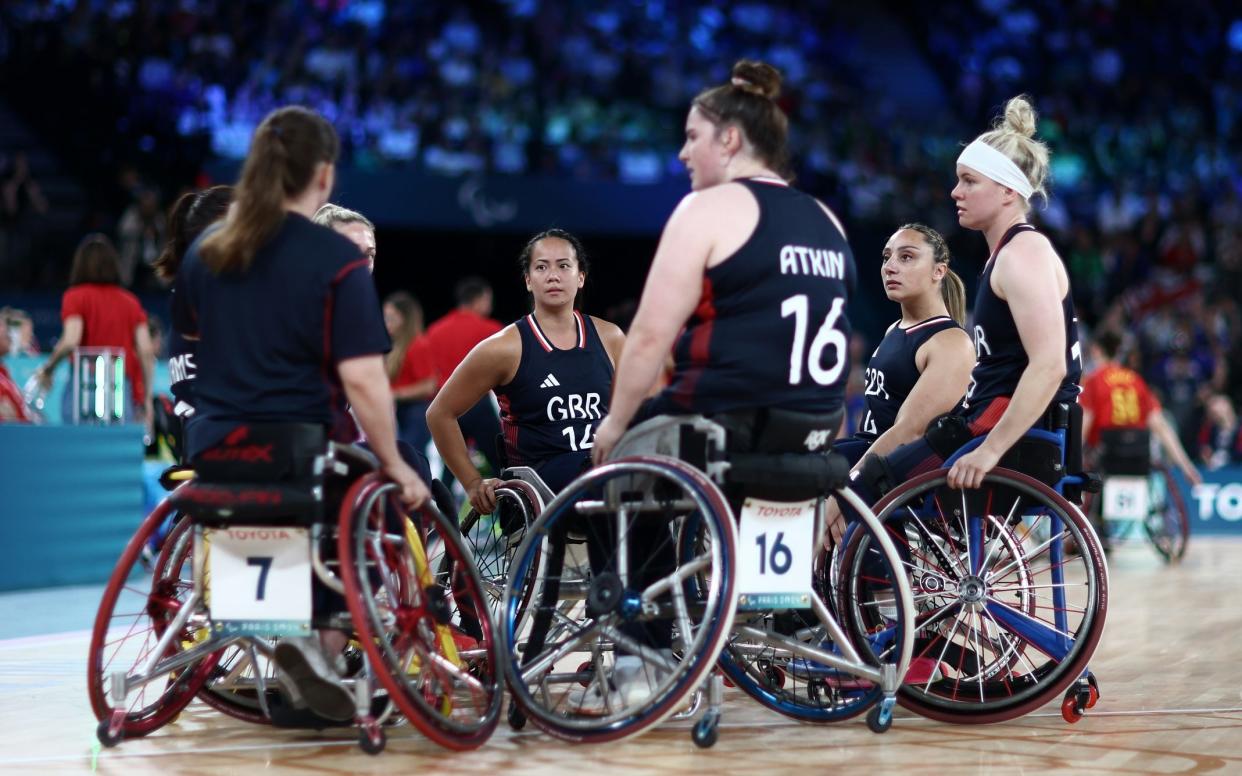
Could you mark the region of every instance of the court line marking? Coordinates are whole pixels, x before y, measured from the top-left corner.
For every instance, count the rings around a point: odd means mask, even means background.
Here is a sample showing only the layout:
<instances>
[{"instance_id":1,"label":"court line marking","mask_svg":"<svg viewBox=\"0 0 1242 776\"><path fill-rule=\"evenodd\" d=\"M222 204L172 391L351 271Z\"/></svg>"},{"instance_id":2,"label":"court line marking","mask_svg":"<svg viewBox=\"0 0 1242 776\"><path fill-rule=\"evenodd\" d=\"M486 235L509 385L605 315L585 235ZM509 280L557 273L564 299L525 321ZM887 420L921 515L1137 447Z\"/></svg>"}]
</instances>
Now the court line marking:
<instances>
[{"instance_id":1,"label":"court line marking","mask_svg":"<svg viewBox=\"0 0 1242 776\"><path fill-rule=\"evenodd\" d=\"M242 744L225 747L198 747L186 749L134 752L100 750L100 755L109 759L144 759L183 755L222 754L262 750L288 750L324 747L357 746L357 739L350 738L271 743ZM1138 711L1103 711L1089 713L1087 717L1192 715L1242 712L1242 707L1196 709L1165 709ZM59 755L18 758L0 758L0 766L63 762L77 762L91 759L91 752L76 755ZM796 727L802 725L795 721L774 720L761 722L720 722L720 729L732 729L766 727ZM920 722L938 724L933 720L916 716L907 717L903 715L893 721L905 724ZM543 735L533 730L525 733L512 732L505 738L523 738ZM1024 717L1060 717L1059 713L1030 713ZM667 729L676 731L689 729L690 725L682 724ZM411 736L409 740L431 743L419 736ZM390 739L390 743L398 742L404 739Z\"/></svg>"}]
</instances>

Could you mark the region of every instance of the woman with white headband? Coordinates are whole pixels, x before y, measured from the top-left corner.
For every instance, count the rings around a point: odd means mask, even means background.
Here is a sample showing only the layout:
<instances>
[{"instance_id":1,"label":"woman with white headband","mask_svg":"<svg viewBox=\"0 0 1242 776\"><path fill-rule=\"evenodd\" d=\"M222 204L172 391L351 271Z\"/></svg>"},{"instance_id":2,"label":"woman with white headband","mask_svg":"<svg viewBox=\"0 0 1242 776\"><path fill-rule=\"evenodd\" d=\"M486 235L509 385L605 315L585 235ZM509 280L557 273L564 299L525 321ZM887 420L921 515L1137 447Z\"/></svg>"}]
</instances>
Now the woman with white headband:
<instances>
[{"instance_id":1,"label":"woman with white headband","mask_svg":"<svg viewBox=\"0 0 1242 776\"><path fill-rule=\"evenodd\" d=\"M1041 424L1052 428L1057 403L1075 404L1081 372L1077 328L1067 272L1050 241L1026 220L1033 195L1047 196L1044 185L1049 165L1047 146L1034 139L1036 117L1027 97L1021 95L1008 101L1003 118L964 149L957 162L957 183L952 192L960 225L984 233L990 252L975 298L973 335L977 359L966 396L956 411L933 421L923 438L898 448L885 457L867 456L852 487L871 500L906 479L940 467L946 458L972 438L987 435L978 448L956 460L947 478L951 487L975 488L1028 429Z\"/></svg>"}]
</instances>

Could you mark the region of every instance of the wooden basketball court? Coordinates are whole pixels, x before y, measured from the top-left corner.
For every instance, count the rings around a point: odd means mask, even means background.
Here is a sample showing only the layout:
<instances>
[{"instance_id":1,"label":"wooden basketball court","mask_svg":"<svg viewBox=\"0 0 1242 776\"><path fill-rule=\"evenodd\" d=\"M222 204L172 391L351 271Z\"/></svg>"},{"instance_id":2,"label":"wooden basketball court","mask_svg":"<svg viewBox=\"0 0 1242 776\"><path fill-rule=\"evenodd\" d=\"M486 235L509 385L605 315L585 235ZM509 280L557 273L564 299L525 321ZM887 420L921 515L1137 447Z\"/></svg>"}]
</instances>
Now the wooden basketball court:
<instances>
[{"instance_id":1,"label":"wooden basketball court","mask_svg":"<svg viewBox=\"0 0 1242 776\"><path fill-rule=\"evenodd\" d=\"M1183 564L1166 568L1150 547L1138 543L1120 548L1112 554L1109 620L1092 668L1100 680L1103 697L1087 718L1072 726L1063 721L1055 704L1016 721L990 726L953 726L921 719L899 710L891 731L877 736L860 719L833 726L806 726L768 712L736 690L728 690L719 742L710 750L698 750L690 740L689 723L671 723L636 740L601 746L572 746L530 729L515 734L502 724L490 742L475 752L452 753L441 750L407 727L391 729L387 751L375 758L359 751L353 731L319 734L246 725L195 702L172 724L143 739L124 741L117 749L98 749L85 688L87 631L0 641L0 772L11 773L296 773L465 773L722 772L756 774L845 768L860 773L965 773L1070 772L1081 773L1242 773L1242 563L1242 540L1194 536Z\"/></svg>"}]
</instances>

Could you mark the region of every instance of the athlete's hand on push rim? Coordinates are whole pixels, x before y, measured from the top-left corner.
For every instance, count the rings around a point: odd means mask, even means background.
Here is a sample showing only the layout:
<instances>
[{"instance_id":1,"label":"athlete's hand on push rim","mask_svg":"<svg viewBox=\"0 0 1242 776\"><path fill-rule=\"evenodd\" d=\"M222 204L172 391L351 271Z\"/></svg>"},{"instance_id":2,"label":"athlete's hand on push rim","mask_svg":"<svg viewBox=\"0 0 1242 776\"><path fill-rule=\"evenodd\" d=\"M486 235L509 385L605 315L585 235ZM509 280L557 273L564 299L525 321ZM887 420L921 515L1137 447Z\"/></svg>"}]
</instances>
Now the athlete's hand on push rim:
<instances>
[{"instance_id":1,"label":"athlete's hand on push rim","mask_svg":"<svg viewBox=\"0 0 1242 776\"><path fill-rule=\"evenodd\" d=\"M617 423L612 415L607 415L596 429L593 443L592 454L592 461L594 465L599 465L606 461L615 445L625 430L624 425Z\"/></svg>"},{"instance_id":2,"label":"athlete's hand on push rim","mask_svg":"<svg viewBox=\"0 0 1242 776\"><path fill-rule=\"evenodd\" d=\"M960 489L973 489L981 486L985 475L995 468L1001 456L989 450L985 443L975 450L959 458L952 466L947 477L947 483L951 488Z\"/></svg>"},{"instance_id":3,"label":"athlete's hand on push rim","mask_svg":"<svg viewBox=\"0 0 1242 776\"><path fill-rule=\"evenodd\" d=\"M496 507L496 488L501 484L501 480L493 478L479 478L466 487L468 500L473 508L481 515L493 513Z\"/></svg>"},{"instance_id":4,"label":"athlete's hand on push rim","mask_svg":"<svg viewBox=\"0 0 1242 776\"><path fill-rule=\"evenodd\" d=\"M383 473L400 488L399 500L408 508L418 509L428 502L430 495L429 488L412 468L402 460L392 465L383 467Z\"/></svg>"}]
</instances>

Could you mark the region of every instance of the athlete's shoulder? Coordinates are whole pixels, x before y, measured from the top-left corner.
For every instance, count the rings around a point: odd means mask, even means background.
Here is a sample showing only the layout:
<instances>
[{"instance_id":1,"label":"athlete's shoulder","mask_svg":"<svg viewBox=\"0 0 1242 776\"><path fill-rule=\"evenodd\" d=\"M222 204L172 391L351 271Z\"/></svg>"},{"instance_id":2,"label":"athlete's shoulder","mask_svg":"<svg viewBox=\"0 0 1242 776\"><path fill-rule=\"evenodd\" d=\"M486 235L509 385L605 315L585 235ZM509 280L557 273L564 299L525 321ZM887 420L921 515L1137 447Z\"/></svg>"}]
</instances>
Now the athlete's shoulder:
<instances>
[{"instance_id":1,"label":"athlete's shoulder","mask_svg":"<svg viewBox=\"0 0 1242 776\"><path fill-rule=\"evenodd\" d=\"M593 315L587 315L594 326L600 338L604 340L619 338L624 339L625 335L623 331L618 325Z\"/></svg>"},{"instance_id":2,"label":"athlete's shoulder","mask_svg":"<svg viewBox=\"0 0 1242 776\"><path fill-rule=\"evenodd\" d=\"M471 349L468 358L485 359L494 363L511 363L515 360L522 358L522 333L518 332L519 321L511 323L494 334L487 336Z\"/></svg>"}]
</instances>

